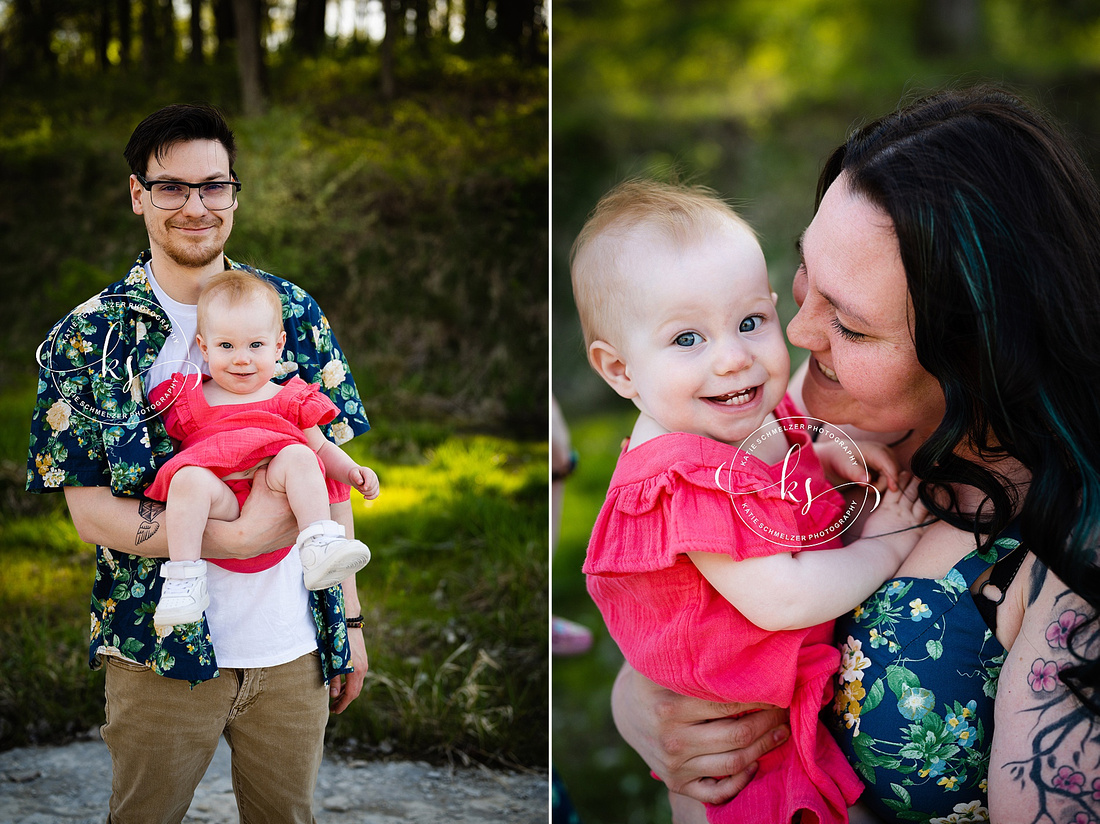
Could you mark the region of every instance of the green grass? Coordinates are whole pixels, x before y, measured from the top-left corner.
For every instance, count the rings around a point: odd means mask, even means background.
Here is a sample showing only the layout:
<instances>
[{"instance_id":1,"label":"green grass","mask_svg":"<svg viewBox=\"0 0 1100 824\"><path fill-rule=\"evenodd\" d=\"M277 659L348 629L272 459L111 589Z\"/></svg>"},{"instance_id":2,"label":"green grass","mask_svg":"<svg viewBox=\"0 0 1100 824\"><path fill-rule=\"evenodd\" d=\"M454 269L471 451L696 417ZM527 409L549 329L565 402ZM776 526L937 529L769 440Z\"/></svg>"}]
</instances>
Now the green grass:
<instances>
[{"instance_id":1,"label":"green grass","mask_svg":"<svg viewBox=\"0 0 1100 824\"><path fill-rule=\"evenodd\" d=\"M587 594L581 569L591 528L603 502L623 437L629 436L637 411L623 404L619 411L598 417L570 419L571 441L580 458L576 473L566 482L560 537L553 559L552 605L554 614L578 621L592 629L596 639L593 649L582 656L552 659L552 736L553 758L584 824L661 824L670 820L663 784L651 778L643 761L622 741L611 718L609 693L623 659L616 645L608 635L598 611Z\"/></svg>"},{"instance_id":2,"label":"green grass","mask_svg":"<svg viewBox=\"0 0 1100 824\"><path fill-rule=\"evenodd\" d=\"M478 435L455 434L440 424L404 422L393 428L381 427L346 446L348 451L378 471L384 492L375 502L355 501L356 532L372 547L373 561L358 577L370 667L361 697L328 725L328 744L348 753L502 765L545 766L547 757L547 446ZM0 607L6 619L0 626L0 749L32 743L59 742L103 722L102 674L87 669L88 600L94 568L94 550L81 543L65 512L61 496L32 496L22 492L27 431L34 387L8 388L0 399L0 515Z\"/></svg>"}]
</instances>

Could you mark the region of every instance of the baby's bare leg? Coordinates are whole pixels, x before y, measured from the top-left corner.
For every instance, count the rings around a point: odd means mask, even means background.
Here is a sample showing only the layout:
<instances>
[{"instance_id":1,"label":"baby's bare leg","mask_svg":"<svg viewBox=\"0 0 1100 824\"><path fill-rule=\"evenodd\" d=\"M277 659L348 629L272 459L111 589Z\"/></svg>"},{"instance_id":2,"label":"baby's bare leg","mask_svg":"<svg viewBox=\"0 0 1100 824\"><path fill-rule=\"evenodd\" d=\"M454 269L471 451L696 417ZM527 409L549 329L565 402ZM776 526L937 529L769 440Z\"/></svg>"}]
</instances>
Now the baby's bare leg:
<instances>
[{"instance_id":1,"label":"baby's bare leg","mask_svg":"<svg viewBox=\"0 0 1100 824\"><path fill-rule=\"evenodd\" d=\"M330 519L330 508L324 475L318 462L317 454L309 447L303 444L296 444L282 448L269 463L267 473L267 484L273 491L286 493L290 507L297 520L299 529L303 530L316 522Z\"/></svg>"},{"instance_id":2,"label":"baby's bare leg","mask_svg":"<svg viewBox=\"0 0 1100 824\"><path fill-rule=\"evenodd\" d=\"M187 466L178 470L172 479L166 504L166 520L170 559L174 561L195 561L200 559L203 534L208 520L213 519L231 521L239 517L239 506L235 496L226 484L207 468L195 466Z\"/></svg>"}]
</instances>

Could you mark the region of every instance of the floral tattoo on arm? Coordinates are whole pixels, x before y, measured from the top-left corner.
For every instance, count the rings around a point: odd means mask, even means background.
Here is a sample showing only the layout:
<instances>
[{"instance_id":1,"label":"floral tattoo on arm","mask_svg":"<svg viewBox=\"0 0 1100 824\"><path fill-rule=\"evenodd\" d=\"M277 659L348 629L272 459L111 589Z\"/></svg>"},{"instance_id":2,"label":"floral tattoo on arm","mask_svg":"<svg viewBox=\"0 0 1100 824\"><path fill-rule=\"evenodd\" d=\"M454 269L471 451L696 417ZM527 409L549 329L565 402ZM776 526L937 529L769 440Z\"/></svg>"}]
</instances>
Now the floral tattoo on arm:
<instances>
[{"instance_id":1,"label":"floral tattoo on arm","mask_svg":"<svg viewBox=\"0 0 1100 824\"><path fill-rule=\"evenodd\" d=\"M1059 677L1060 672L1073 664L1075 651L1094 650L1100 645L1100 631L1097 620L1066 605L1048 626L1045 635L1048 648L1040 651L1032 664L1027 680L1035 705L1024 712L1033 718L1031 758L1007 763L1013 779L1036 794L1039 809L1033 824L1100 824L1100 718L1086 707ZM1055 605L1062 604L1074 594L1067 588L1055 598ZM1041 582L1032 580L1032 603L1037 595Z\"/></svg>"}]
</instances>

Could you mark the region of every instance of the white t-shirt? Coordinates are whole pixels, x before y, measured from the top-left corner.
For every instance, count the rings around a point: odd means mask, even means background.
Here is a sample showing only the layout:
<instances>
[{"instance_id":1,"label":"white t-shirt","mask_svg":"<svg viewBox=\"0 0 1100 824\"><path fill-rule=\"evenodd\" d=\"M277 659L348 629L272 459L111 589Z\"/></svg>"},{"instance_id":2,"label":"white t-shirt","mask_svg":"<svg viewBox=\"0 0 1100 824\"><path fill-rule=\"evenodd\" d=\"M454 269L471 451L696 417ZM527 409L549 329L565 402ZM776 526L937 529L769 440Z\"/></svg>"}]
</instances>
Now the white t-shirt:
<instances>
[{"instance_id":1,"label":"white t-shirt","mask_svg":"<svg viewBox=\"0 0 1100 824\"><path fill-rule=\"evenodd\" d=\"M299 554L293 550L275 566L257 573L233 572L208 562L208 586L211 602L206 612L212 642L219 667L236 668L254 668L274 666L288 662L317 649L316 629L312 617ZM197 324L197 306L178 303L166 294L156 281L149 261L144 268L155 295L172 322L172 332L152 366L142 377L147 392L176 372L192 373L195 367L209 374L195 339Z\"/></svg>"}]
</instances>

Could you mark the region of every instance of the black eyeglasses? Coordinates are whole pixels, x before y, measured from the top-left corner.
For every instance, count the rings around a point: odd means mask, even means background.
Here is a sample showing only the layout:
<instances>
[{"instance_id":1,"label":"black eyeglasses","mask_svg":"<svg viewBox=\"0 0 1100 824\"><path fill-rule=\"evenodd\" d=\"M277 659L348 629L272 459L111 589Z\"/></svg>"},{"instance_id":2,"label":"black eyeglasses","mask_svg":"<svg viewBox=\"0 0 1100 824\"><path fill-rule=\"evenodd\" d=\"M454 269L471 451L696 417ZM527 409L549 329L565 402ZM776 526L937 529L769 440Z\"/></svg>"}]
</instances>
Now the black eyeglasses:
<instances>
[{"instance_id":1,"label":"black eyeglasses","mask_svg":"<svg viewBox=\"0 0 1100 824\"><path fill-rule=\"evenodd\" d=\"M144 188L150 192L152 205L157 208L165 210L176 210L182 208L189 198L192 189L198 189L200 200L207 209L214 211L229 209L235 202L237 193L243 185L239 180L211 181L200 183L192 183L180 181L149 181L142 175L135 172L135 177Z\"/></svg>"}]
</instances>

